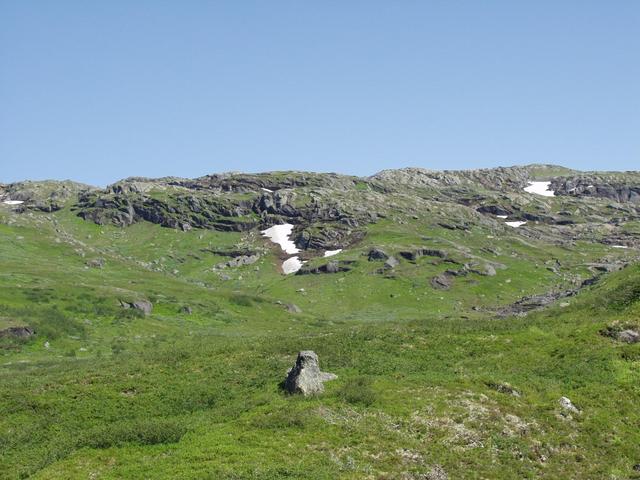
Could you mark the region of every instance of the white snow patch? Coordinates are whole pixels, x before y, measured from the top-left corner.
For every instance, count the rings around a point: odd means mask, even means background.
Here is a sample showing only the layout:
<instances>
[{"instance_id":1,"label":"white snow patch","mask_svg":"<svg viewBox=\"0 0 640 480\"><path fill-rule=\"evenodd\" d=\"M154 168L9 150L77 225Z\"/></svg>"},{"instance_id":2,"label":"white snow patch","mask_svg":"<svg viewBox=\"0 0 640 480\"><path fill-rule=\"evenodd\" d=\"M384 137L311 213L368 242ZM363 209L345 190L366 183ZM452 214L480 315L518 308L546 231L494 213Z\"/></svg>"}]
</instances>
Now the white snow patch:
<instances>
[{"instance_id":1,"label":"white snow patch","mask_svg":"<svg viewBox=\"0 0 640 480\"><path fill-rule=\"evenodd\" d=\"M289 258L282 263L282 269L284 274L289 274L297 272L302 266L304 262L300 260L298 256L294 256Z\"/></svg>"},{"instance_id":2,"label":"white snow patch","mask_svg":"<svg viewBox=\"0 0 640 480\"><path fill-rule=\"evenodd\" d=\"M263 188L265 187L261 188L261 190L269 193L273 193L273 190L271 190L267 188Z\"/></svg>"},{"instance_id":3,"label":"white snow patch","mask_svg":"<svg viewBox=\"0 0 640 480\"><path fill-rule=\"evenodd\" d=\"M623 249L628 249L629 247L625 245L613 245L612 248Z\"/></svg>"},{"instance_id":4,"label":"white snow patch","mask_svg":"<svg viewBox=\"0 0 640 480\"><path fill-rule=\"evenodd\" d=\"M289 239L293 229L293 224L283 224L281 225L275 225L265 230L261 231L262 234L267 237L273 242L279 245L284 252L288 254L293 254L301 252L295 245L295 243Z\"/></svg>"},{"instance_id":5,"label":"white snow patch","mask_svg":"<svg viewBox=\"0 0 640 480\"><path fill-rule=\"evenodd\" d=\"M3 201L3 204L10 205L18 205L24 203L23 201L15 200L7 200Z\"/></svg>"},{"instance_id":6,"label":"white snow patch","mask_svg":"<svg viewBox=\"0 0 640 480\"><path fill-rule=\"evenodd\" d=\"M508 222L505 222L506 224L507 225L514 228L517 228L527 223L526 221L512 221Z\"/></svg>"},{"instance_id":7,"label":"white snow patch","mask_svg":"<svg viewBox=\"0 0 640 480\"><path fill-rule=\"evenodd\" d=\"M499 218L504 219L508 218L508 215L496 215L498 219Z\"/></svg>"},{"instance_id":8,"label":"white snow patch","mask_svg":"<svg viewBox=\"0 0 640 480\"><path fill-rule=\"evenodd\" d=\"M338 254L343 251L341 250L343 249L338 249L336 250L328 250L324 252L324 257L330 257Z\"/></svg>"},{"instance_id":9,"label":"white snow patch","mask_svg":"<svg viewBox=\"0 0 640 480\"><path fill-rule=\"evenodd\" d=\"M528 182L529 186L525 187L524 190L526 192L540 195L544 196L551 197L555 196L554 192L549 189L552 182L544 182L537 181L533 182Z\"/></svg>"}]
</instances>

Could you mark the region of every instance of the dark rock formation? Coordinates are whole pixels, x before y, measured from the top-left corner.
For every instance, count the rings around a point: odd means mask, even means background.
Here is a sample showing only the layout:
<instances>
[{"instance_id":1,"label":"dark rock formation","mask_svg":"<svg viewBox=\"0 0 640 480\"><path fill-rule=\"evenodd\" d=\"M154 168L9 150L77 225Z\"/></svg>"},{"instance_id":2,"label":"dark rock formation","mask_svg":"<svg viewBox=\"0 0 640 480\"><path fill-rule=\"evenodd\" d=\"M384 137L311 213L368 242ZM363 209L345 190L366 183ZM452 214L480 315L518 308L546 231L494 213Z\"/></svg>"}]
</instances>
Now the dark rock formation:
<instances>
[{"instance_id":1,"label":"dark rock formation","mask_svg":"<svg viewBox=\"0 0 640 480\"><path fill-rule=\"evenodd\" d=\"M368 260L371 261L382 260L386 260L390 257L389 256L385 251L379 248L375 247L368 252Z\"/></svg>"}]
</instances>

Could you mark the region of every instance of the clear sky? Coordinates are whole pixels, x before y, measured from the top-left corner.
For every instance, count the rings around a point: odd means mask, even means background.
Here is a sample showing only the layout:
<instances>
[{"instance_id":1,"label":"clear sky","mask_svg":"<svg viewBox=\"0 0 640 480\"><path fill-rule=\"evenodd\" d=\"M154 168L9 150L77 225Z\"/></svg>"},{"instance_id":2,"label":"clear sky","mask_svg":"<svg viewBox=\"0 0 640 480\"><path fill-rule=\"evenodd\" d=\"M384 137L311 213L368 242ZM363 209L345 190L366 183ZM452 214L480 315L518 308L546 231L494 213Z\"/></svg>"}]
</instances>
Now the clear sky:
<instances>
[{"instance_id":1,"label":"clear sky","mask_svg":"<svg viewBox=\"0 0 640 480\"><path fill-rule=\"evenodd\" d=\"M127 176L197 176L220 171L313 170L369 175L380 169L413 166L438 169L471 168L531 163L555 163L583 169L640 169L640 0L429 1L391 0L256 1L144 0L72 1L0 0L0 181L67 177L101 186Z\"/></svg>"}]
</instances>

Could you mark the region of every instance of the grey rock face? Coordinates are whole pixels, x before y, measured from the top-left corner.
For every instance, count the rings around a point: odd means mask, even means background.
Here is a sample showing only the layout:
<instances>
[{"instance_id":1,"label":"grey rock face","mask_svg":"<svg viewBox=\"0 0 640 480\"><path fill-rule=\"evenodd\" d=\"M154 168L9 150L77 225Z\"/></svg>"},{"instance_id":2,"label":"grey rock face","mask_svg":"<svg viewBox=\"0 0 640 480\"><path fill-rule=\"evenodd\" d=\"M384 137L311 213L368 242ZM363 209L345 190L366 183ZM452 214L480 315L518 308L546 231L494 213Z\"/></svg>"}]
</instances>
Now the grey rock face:
<instances>
[{"instance_id":1,"label":"grey rock face","mask_svg":"<svg viewBox=\"0 0 640 480\"><path fill-rule=\"evenodd\" d=\"M284 383L284 388L288 393L295 394L301 394L305 396L322 393L324 389L323 383L337 378L335 374L323 372L320 371L318 357L316 353L312 351L302 351L298 353L295 366L289 371Z\"/></svg>"}]
</instances>

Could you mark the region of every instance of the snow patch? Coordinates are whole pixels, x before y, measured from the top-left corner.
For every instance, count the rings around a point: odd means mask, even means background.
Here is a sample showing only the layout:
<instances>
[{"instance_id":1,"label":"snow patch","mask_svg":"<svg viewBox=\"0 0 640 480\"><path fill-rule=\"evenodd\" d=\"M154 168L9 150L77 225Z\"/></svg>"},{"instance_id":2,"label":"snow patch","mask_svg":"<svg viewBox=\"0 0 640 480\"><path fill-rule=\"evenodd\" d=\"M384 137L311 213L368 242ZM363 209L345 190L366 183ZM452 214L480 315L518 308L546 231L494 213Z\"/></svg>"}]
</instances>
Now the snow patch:
<instances>
[{"instance_id":1,"label":"snow patch","mask_svg":"<svg viewBox=\"0 0 640 480\"><path fill-rule=\"evenodd\" d=\"M512 221L508 222L505 222L506 224L507 225L514 228L517 228L527 223L526 221Z\"/></svg>"},{"instance_id":2,"label":"snow patch","mask_svg":"<svg viewBox=\"0 0 640 480\"><path fill-rule=\"evenodd\" d=\"M300 250L296 246L294 242L289 239L293 229L293 224L283 224L281 225L275 225L265 230L261 231L262 234L268 238L274 243L278 244L285 253L290 254L300 253Z\"/></svg>"},{"instance_id":3,"label":"snow patch","mask_svg":"<svg viewBox=\"0 0 640 480\"><path fill-rule=\"evenodd\" d=\"M271 190L267 188L262 187L261 190L269 193L273 193L273 190Z\"/></svg>"},{"instance_id":4,"label":"snow patch","mask_svg":"<svg viewBox=\"0 0 640 480\"><path fill-rule=\"evenodd\" d=\"M343 249L338 249L336 250L328 250L324 252L324 257L330 257L338 254L343 251L341 250Z\"/></svg>"},{"instance_id":5,"label":"snow patch","mask_svg":"<svg viewBox=\"0 0 640 480\"><path fill-rule=\"evenodd\" d=\"M278 244L283 251L288 254L295 254L300 252L293 241L289 238L293 229L293 224L282 224L273 226L260 232L274 243ZM302 266L304 262L300 260L298 256L294 256L285 260L282 264L282 269L284 274L289 274L297 272Z\"/></svg>"},{"instance_id":6,"label":"snow patch","mask_svg":"<svg viewBox=\"0 0 640 480\"><path fill-rule=\"evenodd\" d=\"M282 269L284 274L289 274L297 272L302 266L304 262L300 260L298 256L294 256L289 258L282 263Z\"/></svg>"},{"instance_id":7,"label":"snow patch","mask_svg":"<svg viewBox=\"0 0 640 480\"><path fill-rule=\"evenodd\" d=\"M612 248L621 249L628 249L629 247L625 245L613 245Z\"/></svg>"},{"instance_id":8,"label":"snow patch","mask_svg":"<svg viewBox=\"0 0 640 480\"><path fill-rule=\"evenodd\" d=\"M3 201L3 204L10 205L19 205L24 203L23 201L15 200L7 200Z\"/></svg>"},{"instance_id":9,"label":"snow patch","mask_svg":"<svg viewBox=\"0 0 640 480\"><path fill-rule=\"evenodd\" d=\"M534 182L528 182L529 186L525 187L524 190L525 192L530 193L537 194L542 196L551 197L555 196L555 194L550 188L551 182L544 182L536 181Z\"/></svg>"},{"instance_id":10,"label":"snow patch","mask_svg":"<svg viewBox=\"0 0 640 480\"><path fill-rule=\"evenodd\" d=\"M508 218L508 215L497 215L496 214L497 218L504 219Z\"/></svg>"}]
</instances>

